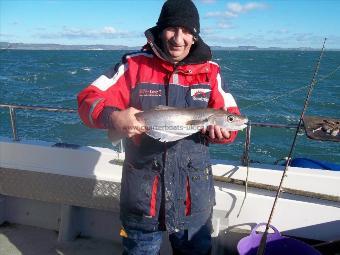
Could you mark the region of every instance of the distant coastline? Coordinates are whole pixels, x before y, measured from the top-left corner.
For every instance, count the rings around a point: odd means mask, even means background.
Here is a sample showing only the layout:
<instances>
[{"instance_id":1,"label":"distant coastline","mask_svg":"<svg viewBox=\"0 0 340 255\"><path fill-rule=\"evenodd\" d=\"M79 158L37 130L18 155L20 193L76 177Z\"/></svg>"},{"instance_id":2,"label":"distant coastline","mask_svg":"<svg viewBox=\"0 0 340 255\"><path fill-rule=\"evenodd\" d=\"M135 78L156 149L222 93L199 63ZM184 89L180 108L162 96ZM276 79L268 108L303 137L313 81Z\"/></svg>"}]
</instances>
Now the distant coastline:
<instances>
[{"instance_id":1,"label":"distant coastline","mask_svg":"<svg viewBox=\"0 0 340 255\"><path fill-rule=\"evenodd\" d=\"M51 44L38 44L22 43L18 43L0 42L0 50L60 50L125 50L127 51L140 50L142 46L135 46L133 47L121 45L105 45L101 44L89 45L73 45ZM321 51L317 48L305 47L292 48L272 47L268 47L246 46L227 47L221 46L211 46L211 50L231 51L235 50L248 51L254 51L258 50L263 51L273 51L284 50L293 51L291 50L300 51ZM325 49L331 51L340 51L340 49Z\"/></svg>"}]
</instances>

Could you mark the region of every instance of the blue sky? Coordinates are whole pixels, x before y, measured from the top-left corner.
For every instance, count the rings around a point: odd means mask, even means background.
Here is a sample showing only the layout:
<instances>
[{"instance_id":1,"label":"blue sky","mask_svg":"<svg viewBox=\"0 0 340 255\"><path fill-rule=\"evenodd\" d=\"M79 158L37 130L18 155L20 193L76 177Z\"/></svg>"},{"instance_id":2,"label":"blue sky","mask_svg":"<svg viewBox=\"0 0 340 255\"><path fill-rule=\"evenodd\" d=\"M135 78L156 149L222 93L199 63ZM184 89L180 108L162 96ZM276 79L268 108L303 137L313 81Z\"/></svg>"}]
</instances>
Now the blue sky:
<instances>
[{"instance_id":1,"label":"blue sky","mask_svg":"<svg viewBox=\"0 0 340 255\"><path fill-rule=\"evenodd\" d=\"M134 46L140 46L145 43L144 30L155 25L162 5L164 1L160 0L133 1L105 0L90 1L80 0L27 0L23 1L15 0L0 0L0 41L32 43L85 44L108 44ZM327 48L340 48L340 0L304 0L240 1L196 0L195 3L199 11L201 19L201 37L210 45L230 46L251 45L262 47L278 46L283 47L311 47L320 48L324 37L328 37Z\"/></svg>"}]
</instances>

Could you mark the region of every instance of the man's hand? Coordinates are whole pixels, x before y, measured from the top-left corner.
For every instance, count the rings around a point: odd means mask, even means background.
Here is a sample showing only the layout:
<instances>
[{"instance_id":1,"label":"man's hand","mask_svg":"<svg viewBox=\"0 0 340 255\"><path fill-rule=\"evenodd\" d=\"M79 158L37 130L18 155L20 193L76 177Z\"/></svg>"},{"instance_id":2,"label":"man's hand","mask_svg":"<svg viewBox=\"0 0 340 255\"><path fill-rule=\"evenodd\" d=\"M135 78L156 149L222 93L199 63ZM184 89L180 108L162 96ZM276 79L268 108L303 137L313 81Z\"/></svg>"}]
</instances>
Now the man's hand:
<instances>
[{"instance_id":1,"label":"man's hand","mask_svg":"<svg viewBox=\"0 0 340 255\"><path fill-rule=\"evenodd\" d=\"M111 114L110 119L115 129L115 132L120 133L122 136L129 137L129 138L139 134L141 134L146 131L145 130L143 123L140 122L136 119L135 114L142 111L135 108L131 107L127 109L122 111L116 111Z\"/></svg>"},{"instance_id":2,"label":"man's hand","mask_svg":"<svg viewBox=\"0 0 340 255\"><path fill-rule=\"evenodd\" d=\"M212 139L216 139L220 140L229 139L231 134L229 133L231 132L226 130L226 129L219 127L221 126L215 125L211 125L206 128L202 129L202 133L205 134L208 130L209 136Z\"/></svg>"},{"instance_id":3,"label":"man's hand","mask_svg":"<svg viewBox=\"0 0 340 255\"><path fill-rule=\"evenodd\" d=\"M205 135L208 130L210 139L216 139L220 140L229 139L231 135L229 130L224 129L224 128L217 125L210 125L206 128L203 128L201 132ZM227 111L227 108L225 107L222 109L225 111Z\"/></svg>"}]
</instances>

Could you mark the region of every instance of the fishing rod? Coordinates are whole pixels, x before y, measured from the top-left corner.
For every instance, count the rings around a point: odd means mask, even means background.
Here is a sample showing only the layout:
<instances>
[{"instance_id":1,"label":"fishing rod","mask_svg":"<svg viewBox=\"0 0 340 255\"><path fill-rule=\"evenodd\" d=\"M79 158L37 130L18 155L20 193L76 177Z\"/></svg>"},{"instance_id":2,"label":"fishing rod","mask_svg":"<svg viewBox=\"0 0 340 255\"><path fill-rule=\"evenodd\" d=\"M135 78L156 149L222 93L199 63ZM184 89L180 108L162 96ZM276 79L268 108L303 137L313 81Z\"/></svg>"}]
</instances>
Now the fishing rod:
<instances>
[{"instance_id":1,"label":"fishing rod","mask_svg":"<svg viewBox=\"0 0 340 255\"><path fill-rule=\"evenodd\" d=\"M266 225L265 231L262 236L259 247L257 251L257 255L264 255L266 246L266 242L269 228L274 212L278 198L282 190L282 185L290 164L293 151L296 143L297 137L301 127L304 115L307 109L313 88L314 88L317 82L316 77L317 77L321 61L324 51L327 38L324 38L324 40L320 55L310 84L309 89L306 96L303 109L301 113L299 121L289 153L286 162L285 166L275 198L271 211L268 221Z\"/></svg>"}]
</instances>

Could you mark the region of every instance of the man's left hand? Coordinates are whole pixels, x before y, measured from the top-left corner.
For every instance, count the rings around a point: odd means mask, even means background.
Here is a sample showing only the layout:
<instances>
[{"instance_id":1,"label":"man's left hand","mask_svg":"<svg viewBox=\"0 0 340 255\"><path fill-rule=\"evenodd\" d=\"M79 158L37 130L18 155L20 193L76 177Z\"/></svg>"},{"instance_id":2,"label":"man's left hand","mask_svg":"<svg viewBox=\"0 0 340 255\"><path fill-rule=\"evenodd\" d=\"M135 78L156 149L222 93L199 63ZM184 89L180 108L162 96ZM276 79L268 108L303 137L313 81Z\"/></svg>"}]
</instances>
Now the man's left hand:
<instances>
[{"instance_id":1,"label":"man's left hand","mask_svg":"<svg viewBox=\"0 0 340 255\"><path fill-rule=\"evenodd\" d=\"M220 140L229 139L231 134L229 133L231 132L217 125L211 125L206 128L202 129L202 133L205 134L208 130L209 134L209 137L212 139L216 139Z\"/></svg>"}]
</instances>

